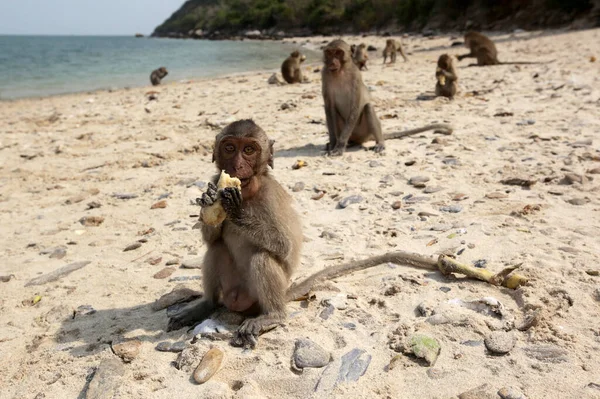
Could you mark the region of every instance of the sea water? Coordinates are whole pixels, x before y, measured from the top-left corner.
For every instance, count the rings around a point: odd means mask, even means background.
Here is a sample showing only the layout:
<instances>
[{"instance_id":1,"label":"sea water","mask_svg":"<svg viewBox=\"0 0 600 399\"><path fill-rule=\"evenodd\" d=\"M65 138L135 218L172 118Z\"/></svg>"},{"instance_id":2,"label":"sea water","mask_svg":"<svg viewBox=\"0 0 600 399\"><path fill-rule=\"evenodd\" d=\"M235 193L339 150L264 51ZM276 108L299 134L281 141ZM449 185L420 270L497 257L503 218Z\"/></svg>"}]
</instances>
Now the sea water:
<instances>
[{"instance_id":1,"label":"sea water","mask_svg":"<svg viewBox=\"0 0 600 399\"><path fill-rule=\"evenodd\" d=\"M247 71L277 69L290 52L299 48L295 44L269 41L217 41L99 36L20 36L0 35L0 100L96 90L150 85L149 75L155 69L164 65L170 73L162 82L168 82L223 75ZM317 61L319 53L303 50L307 57L307 62Z\"/></svg>"}]
</instances>

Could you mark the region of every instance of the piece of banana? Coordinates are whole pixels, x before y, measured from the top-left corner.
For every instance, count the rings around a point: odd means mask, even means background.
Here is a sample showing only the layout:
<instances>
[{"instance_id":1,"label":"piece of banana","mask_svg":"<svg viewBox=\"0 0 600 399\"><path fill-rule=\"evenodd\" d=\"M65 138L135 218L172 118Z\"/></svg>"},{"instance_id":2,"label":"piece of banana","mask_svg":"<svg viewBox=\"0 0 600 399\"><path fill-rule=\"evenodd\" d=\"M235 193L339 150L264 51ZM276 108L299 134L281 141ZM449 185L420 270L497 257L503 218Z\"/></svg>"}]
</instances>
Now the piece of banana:
<instances>
[{"instance_id":1,"label":"piece of banana","mask_svg":"<svg viewBox=\"0 0 600 399\"><path fill-rule=\"evenodd\" d=\"M222 223L226 217L226 213L222 206L220 198L220 191L227 187L236 187L241 190L241 182L238 178L232 177L223 170L217 183L218 194L215 202L210 206L201 208L200 217L203 223L213 226L216 226Z\"/></svg>"}]
</instances>

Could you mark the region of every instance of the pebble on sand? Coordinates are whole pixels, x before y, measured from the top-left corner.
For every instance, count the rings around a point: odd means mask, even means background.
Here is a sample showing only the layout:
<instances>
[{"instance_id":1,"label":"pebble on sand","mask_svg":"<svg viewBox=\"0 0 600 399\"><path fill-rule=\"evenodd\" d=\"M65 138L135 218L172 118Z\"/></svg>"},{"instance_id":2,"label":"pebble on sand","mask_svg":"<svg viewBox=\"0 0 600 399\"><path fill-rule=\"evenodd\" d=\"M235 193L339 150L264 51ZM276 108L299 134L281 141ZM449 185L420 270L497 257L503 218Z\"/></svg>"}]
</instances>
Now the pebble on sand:
<instances>
[{"instance_id":1,"label":"pebble on sand","mask_svg":"<svg viewBox=\"0 0 600 399\"><path fill-rule=\"evenodd\" d=\"M79 221L82 225L87 226L98 226L103 223L105 219L104 217L96 216L83 216Z\"/></svg>"},{"instance_id":2,"label":"pebble on sand","mask_svg":"<svg viewBox=\"0 0 600 399\"><path fill-rule=\"evenodd\" d=\"M202 360L194 372L193 375L194 380L199 384L202 384L209 380L218 370L222 362L224 356L222 351L217 347L213 347L205 354Z\"/></svg>"},{"instance_id":3,"label":"pebble on sand","mask_svg":"<svg viewBox=\"0 0 600 399\"><path fill-rule=\"evenodd\" d=\"M176 270L176 268L172 267L166 267L164 268L155 274L154 274L153 278L158 279L163 279L168 277L172 275Z\"/></svg>"},{"instance_id":4,"label":"pebble on sand","mask_svg":"<svg viewBox=\"0 0 600 399\"><path fill-rule=\"evenodd\" d=\"M135 359L139 353L141 345L141 341L135 339L131 340L116 340L111 343L111 347L114 353L121 358L124 362L128 363Z\"/></svg>"},{"instance_id":5,"label":"pebble on sand","mask_svg":"<svg viewBox=\"0 0 600 399\"><path fill-rule=\"evenodd\" d=\"M162 209L167 207L167 202L166 200L162 200L153 204L150 209Z\"/></svg>"},{"instance_id":6,"label":"pebble on sand","mask_svg":"<svg viewBox=\"0 0 600 399\"><path fill-rule=\"evenodd\" d=\"M309 339L305 338L296 339L293 357L295 367L299 369L308 368L320 368L325 366L331 361L331 356L327 351L317 344Z\"/></svg>"},{"instance_id":7,"label":"pebble on sand","mask_svg":"<svg viewBox=\"0 0 600 399\"><path fill-rule=\"evenodd\" d=\"M97 368L86 392L86 399L112 399L115 395L122 382L123 377L125 373L125 368L119 360L112 358L103 360Z\"/></svg>"},{"instance_id":8,"label":"pebble on sand","mask_svg":"<svg viewBox=\"0 0 600 399\"><path fill-rule=\"evenodd\" d=\"M435 363L441 351L441 347L436 339L422 334L416 334L411 337L409 344L410 351L417 357L423 359L427 362L429 366L433 366Z\"/></svg>"},{"instance_id":9,"label":"pebble on sand","mask_svg":"<svg viewBox=\"0 0 600 399\"><path fill-rule=\"evenodd\" d=\"M514 334L510 332L502 331L494 331L489 335L485 338L484 342L486 347L491 353L498 354L506 354L510 352L514 347L516 343L516 338Z\"/></svg>"}]
</instances>

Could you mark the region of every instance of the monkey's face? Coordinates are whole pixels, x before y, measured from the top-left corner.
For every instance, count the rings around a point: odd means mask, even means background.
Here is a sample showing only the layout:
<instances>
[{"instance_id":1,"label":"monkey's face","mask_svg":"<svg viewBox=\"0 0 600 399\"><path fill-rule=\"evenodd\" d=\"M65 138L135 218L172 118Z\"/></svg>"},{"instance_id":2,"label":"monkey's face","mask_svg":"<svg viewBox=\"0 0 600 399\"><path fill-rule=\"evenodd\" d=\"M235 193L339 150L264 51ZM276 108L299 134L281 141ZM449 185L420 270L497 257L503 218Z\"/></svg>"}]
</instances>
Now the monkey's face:
<instances>
[{"instance_id":1,"label":"monkey's face","mask_svg":"<svg viewBox=\"0 0 600 399\"><path fill-rule=\"evenodd\" d=\"M168 76L168 72L166 68L165 67L161 67L160 69L159 67L159 74L161 78L166 76L167 74Z\"/></svg>"},{"instance_id":2,"label":"monkey's face","mask_svg":"<svg viewBox=\"0 0 600 399\"><path fill-rule=\"evenodd\" d=\"M243 189L250 183L253 176L260 172L259 170L261 161L261 147L259 142L253 138L243 137L230 137L222 140L219 145L218 152L217 165L219 169L224 170L233 177L239 178Z\"/></svg>"},{"instance_id":3,"label":"monkey's face","mask_svg":"<svg viewBox=\"0 0 600 399\"><path fill-rule=\"evenodd\" d=\"M438 60L438 67L442 69L447 71L449 70L452 63L452 60L448 55L444 54L445 55L441 55Z\"/></svg>"},{"instance_id":4,"label":"monkey's face","mask_svg":"<svg viewBox=\"0 0 600 399\"><path fill-rule=\"evenodd\" d=\"M329 71L334 73L339 71L342 67L346 61L346 56L344 50L337 48L326 48L324 51L324 61L325 65Z\"/></svg>"}]
</instances>

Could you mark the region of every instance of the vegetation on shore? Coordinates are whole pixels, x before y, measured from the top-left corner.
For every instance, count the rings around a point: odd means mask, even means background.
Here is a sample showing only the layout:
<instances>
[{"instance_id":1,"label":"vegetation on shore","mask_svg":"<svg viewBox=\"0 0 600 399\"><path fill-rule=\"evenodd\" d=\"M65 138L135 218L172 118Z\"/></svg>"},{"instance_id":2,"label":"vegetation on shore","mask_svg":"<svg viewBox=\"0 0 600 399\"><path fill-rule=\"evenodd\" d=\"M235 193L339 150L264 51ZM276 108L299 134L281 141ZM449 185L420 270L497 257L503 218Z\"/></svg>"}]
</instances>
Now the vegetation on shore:
<instances>
[{"instance_id":1,"label":"vegetation on shore","mask_svg":"<svg viewBox=\"0 0 600 399\"><path fill-rule=\"evenodd\" d=\"M153 36L166 37L193 37L234 36L247 31L260 30L263 36L280 36L364 32L368 31L437 29L452 30L468 28L483 29L559 27L567 25L576 20L582 20L582 26L600 26L600 0L363 0L188 0L172 16L154 30Z\"/></svg>"}]
</instances>

